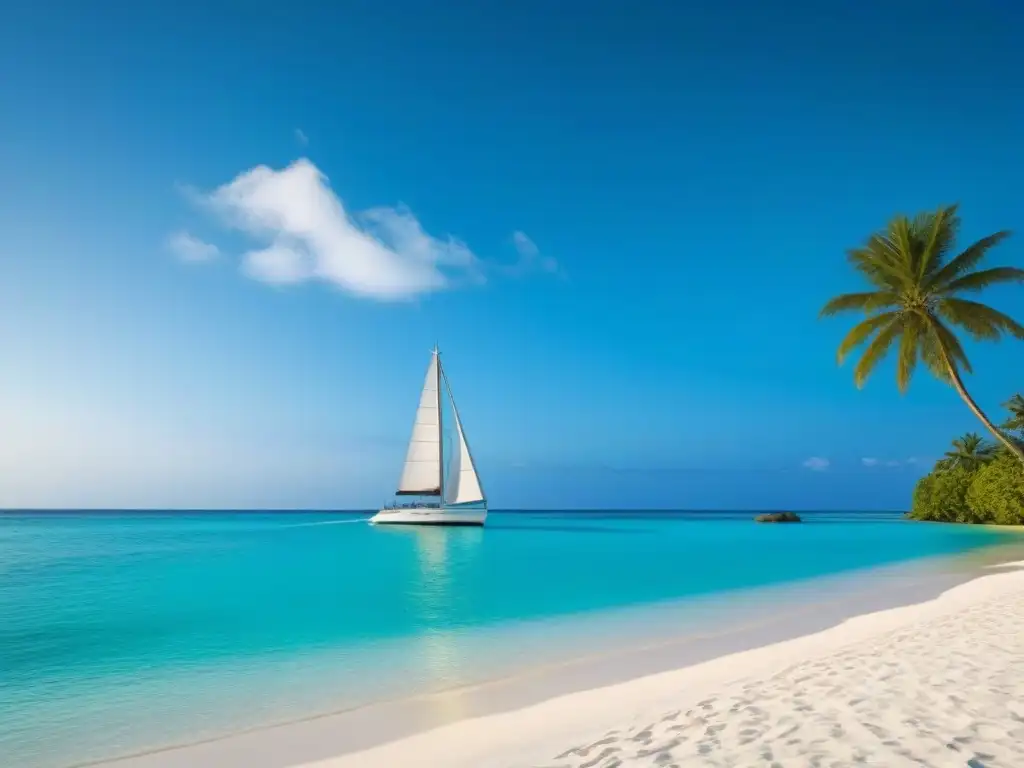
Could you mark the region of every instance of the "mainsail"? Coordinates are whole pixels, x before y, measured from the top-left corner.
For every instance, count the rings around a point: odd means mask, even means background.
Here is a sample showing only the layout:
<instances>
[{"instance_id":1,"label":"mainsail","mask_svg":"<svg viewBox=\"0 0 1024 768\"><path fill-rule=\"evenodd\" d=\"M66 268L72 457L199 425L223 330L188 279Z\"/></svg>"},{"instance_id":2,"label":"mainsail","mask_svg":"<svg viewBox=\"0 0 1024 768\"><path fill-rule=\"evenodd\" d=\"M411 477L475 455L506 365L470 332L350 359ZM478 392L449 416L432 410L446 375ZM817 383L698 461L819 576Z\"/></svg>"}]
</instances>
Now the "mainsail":
<instances>
[{"instance_id":1,"label":"mainsail","mask_svg":"<svg viewBox=\"0 0 1024 768\"><path fill-rule=\"evenodd\" d=\"M397 493L401 495L440 495L442 486L441 453L440 378L439 359L436 348L428 368Z\"/></svg>"}]
</instances>

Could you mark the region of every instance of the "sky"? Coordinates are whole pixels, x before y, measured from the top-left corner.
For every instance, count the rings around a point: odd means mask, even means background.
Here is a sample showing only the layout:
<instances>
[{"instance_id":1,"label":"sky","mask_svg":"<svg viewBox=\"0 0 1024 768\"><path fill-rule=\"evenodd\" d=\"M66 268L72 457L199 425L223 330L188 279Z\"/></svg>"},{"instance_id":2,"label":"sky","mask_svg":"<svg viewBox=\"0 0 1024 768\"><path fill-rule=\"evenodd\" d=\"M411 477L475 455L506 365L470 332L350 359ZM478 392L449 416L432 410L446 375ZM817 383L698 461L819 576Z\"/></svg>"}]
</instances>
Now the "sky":
<instances>
[{"instance_id":1,"label":"sky","mask_svg":"<svg viewBox=\"0 0 1024 768\"><path fill-rule=\"evenodd\" d=\"M1024 7L1012 2L651 2L370 2L32 3L14 0L0 30L0 507L368 508L392 498L430 351L438 343L492 508L903 509L915 481L956 435L981 427L951 389L920 374L902 397L888 363L859 391L834 352L852 318L817 319L830 296L861 288L843 255L895 215L960 202L965 243L1000 229L1024 229L1020 180L1024 166ZM1024 383L1024 346L968 345L975 372L966 382L983 408L993 411ZM992 264L1024 265L1023 231L994 251ZM1021 317L1020 288L991 291L986 300Z\"/></svg>"}]
</instances>

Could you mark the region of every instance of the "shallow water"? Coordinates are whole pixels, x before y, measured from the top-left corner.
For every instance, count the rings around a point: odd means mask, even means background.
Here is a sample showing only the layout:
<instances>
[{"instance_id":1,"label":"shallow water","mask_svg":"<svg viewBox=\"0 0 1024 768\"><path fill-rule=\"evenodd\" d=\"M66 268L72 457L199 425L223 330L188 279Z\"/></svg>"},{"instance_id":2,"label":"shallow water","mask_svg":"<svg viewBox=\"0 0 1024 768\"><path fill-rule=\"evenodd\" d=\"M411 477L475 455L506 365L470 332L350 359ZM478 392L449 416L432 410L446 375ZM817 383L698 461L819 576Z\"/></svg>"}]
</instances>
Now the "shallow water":
<instances>
[{"instance_id":1,"label":"shallow water","mask_svg":"<svg viewBox=\"0 0 1024 768\"><path fill-rule=\"evenodd\" d=\"M11 766L57 766L189 741L399 695L465 684L545 658L584 653L570 627L609 618L607 629L627 623L628 609L663 602L706 607L709 596L747 596L746 588L776 585L883 565L979 550L1007 539L997 530L908 523L893 514L807 513L805 525L755 525L751 513L633 512L549 512L492 513L486 529L389 529L366 526L363 514L236 513L144 514L46 513L0 514L0 753Z\"/></svg>"}]
</instances>

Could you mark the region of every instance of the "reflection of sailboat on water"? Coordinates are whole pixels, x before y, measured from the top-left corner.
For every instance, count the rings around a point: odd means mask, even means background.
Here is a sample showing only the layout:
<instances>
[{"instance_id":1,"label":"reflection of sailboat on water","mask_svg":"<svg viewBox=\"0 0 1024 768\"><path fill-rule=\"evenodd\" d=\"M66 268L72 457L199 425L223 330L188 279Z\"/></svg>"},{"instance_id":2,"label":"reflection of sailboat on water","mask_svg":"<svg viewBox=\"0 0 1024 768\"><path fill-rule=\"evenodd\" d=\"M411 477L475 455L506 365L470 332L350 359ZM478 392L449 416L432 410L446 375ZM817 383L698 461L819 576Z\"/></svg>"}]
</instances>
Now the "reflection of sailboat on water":
<instances>
[{"instance_id":1,"label":"reflection of sailboat on water","mask_svg":"<svg viewBox=\"0 0 1024 768\"><path fill-rule=\"evenodd\" d=\"M370 521L376 524L455 525L483 525L487 515L487 504L449 384L442 367L439 352L435 346L428 369L397 494L403 496L425 497L428 501L382 508ZM447 395L452 411L455 432L449 466L446 472L443 428L442 407L445 401L442 388Z\"/></svg>"},{"instance_id":2,"label":"reflection of sailboat on water","mask_svg":"<svg viewBox=\"0 0 1024 768\"><path fill-rule=\"evenodd\" d=\"M408 675L426 686L423 690L435 693L465 684L467 671L473 668L471 663L467 668L467 647L462 637L463 617L473 612L464 605L469 591L467 580L484 538L483 530L479 526L455 529L448 529L431 526L395 526L382 529L381 533L397 537L406 536L414 547L418 574L408 581L409 608L417 627L402 655L408 665ZM432 699L431 704L441 722L452 721L470 714L463 710L465 702L455 695Z\"/></svg>"}]
</instances>

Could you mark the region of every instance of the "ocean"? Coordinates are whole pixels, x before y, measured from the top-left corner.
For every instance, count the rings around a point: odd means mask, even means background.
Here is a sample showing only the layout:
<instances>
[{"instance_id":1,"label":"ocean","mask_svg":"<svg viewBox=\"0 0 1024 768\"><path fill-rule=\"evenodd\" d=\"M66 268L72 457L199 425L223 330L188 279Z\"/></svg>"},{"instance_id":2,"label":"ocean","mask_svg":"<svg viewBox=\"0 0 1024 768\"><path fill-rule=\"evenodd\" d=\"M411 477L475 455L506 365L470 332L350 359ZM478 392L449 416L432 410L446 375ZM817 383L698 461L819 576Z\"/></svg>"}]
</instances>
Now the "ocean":
<instances>
[{"instance_id":1,"label":"ocean","mask_svg":"<svg viewBox=\"0 0 1024 768\"><path fill-rule=\"evenodd\" d=\"M61 767L201 740L381 701L460 686L575 655L600 653L615 643L631 642L647 614L666 632L689 632L711 608L735 601L762 602L779 586L824 584L838 576L856 577L869 569L968 553L1006 541L1006 536L988 529L907 522L894 513L806 513L802 525L757 525L751 512L492 512L486 528L383 528L366 525L367 513L0 512L0 764L27 768Z\"/></svg>"}]
</instances>

